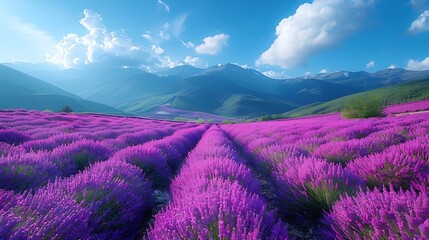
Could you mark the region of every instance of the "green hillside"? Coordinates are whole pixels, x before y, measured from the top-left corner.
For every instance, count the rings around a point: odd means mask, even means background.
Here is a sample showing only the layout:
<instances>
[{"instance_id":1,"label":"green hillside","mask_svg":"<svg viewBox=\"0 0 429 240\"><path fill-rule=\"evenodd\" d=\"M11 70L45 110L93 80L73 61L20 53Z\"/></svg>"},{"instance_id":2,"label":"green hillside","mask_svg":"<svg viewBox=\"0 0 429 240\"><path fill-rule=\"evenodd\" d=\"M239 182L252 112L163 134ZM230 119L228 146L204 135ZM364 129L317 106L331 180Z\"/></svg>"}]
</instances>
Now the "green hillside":
<instances>
[{"instance_id":1,"label":"green hillside","mask_svg":"<svg viewBox=\"0 0 429 240\"><path fill-rule=\"evenodd\" d=\"M58 111L69 105L74 112L93 112L119 114L125 114L124 112L109 106L83 99L64 90L38 79L6 66L0 65L0 109L12 109L21 108L39 110L45 110Z\"/></svg>"},{"instance_id":2,"label":"green hillside","mask_svg":"<svg viewBox=\"0 0 429 240\"><path fill-rule=\"evenodd\" d=\"M370 99L374 101L381 101L384 106L395 104L420 100L429 99L429 79L391 86L363 92L346 96L324 103L315 103L298 108L281 115L277 115L276 117L298 117L302 116L322 114L341 111L341 110L346 103L361 98Z\"/></svg>"}]
</instances>

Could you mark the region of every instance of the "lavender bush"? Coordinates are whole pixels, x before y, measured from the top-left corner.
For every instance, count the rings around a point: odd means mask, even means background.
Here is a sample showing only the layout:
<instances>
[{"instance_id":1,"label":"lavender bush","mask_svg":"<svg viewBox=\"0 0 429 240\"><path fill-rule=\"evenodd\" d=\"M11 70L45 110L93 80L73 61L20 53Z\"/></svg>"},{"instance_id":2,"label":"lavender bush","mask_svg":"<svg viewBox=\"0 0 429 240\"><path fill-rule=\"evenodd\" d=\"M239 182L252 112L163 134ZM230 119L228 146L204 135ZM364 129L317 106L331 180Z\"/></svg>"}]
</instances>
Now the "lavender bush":
<instances>
[{"instance_id":1,"label":"lavender bush","mask_svg":"<svg viewBox=\"0 0 429 240\"><path fill-rule=\"evenodd\" d=\"M32 195L27 193L18 200L14 206L7 206L0 211L0 237L6 239L87 239L93 231L89 224L90 211L81 207L70 197L47 192L43 192L43 194Z\"/></svg>"},{"instance_id":2,"label":"lavender bush","mask_svg":"<svg viewBox=\"0 0 429 240\"><path fill-rule=\"evenodd\" d=\"M152 147L144 145L135 146L126 148L116 153L113 158L118 160L127 162L132 164L140 168L145 174L155 185L155 187L164 187L168 186L172 173L167 163L167 159L162 153L159 149Z\"/></svg>"},{"instance_id":3,"label":"lavender bush","mask_svg":"<svg viewBox=\"0 0 429 240\"><path fill-rule=\"evenodd\" d=\"M281 222L276 221L272 213L268 211L266 205L260 198L255 195L247 193L239 184L215 178L210 180L205 179L201 181L208 181L207 188L189 195L175 200L163 211L157 214L154 225L148 233L148 239L258 239L287 239L287 231Z\"/></svg>"},{"instance_id":4,"label":"lavender bush","mask_svg":"<svg viewBox=\"0 0 429 240\"><path fill-rule=\"evenodd\" d=\"M74 199L76 203L81 205L90 212L88 223L91 228L93 228L92 235L96 238L106 239L109 238L134 238L139 234L139 230L148 219L149 214L154 205L153 192L151 183L145 179L140 169L129 164L121 161L111 160L95 164L90 168L72 177L57 181L36 193L36 195L40 195L49 194L61 196L68 196Z\"/></svg>"},{"instance_id":5,"label":"lavender bush","mask_svg":"<svg viewBox=\"0 0 429 240\"><path fill-rule=\"evenodd\" d=\"M24 133L19 131L9 130L0 130L0 142L17 145L29 140L31 138L26 134Z\"/></svg>"},{"instance_id":6,"label":"lavender bush","mask_svg":"<svg viewBox=\"0 0 429 240\"><path fill-rule=\"evenodd\" d=\"M40 152L38 153L32 153L12 154L4 157L0 157L0 188L8 190L13 190L17 192L21 192L25 190L29 190L33 188L37 188L46 184L51 180L60 175L60 174L57 168L50 160L48 153Z\"/></svg>"},{"instance_id":7,"label":"lavender bush","mask_svg":"<svg viewBox=\"0 0 429 240\"><path fill-rule=\"evenodd\" d=\"M353 162L348 164L349 169L362 177L366 182L367 186L371 188L378 187L378 188L391 186L396 190L402 189L406 190L410 188L412 182L421 180L429 174L429 163L402 152L398 148L398 151L390 151L372 155L362 158L357 159Z\"/></svg>"},{"instance_id":8,"label":"lavender bush","mask_svg":"<svg viewBox=\"0 0 429 240\"><path fill-rule=\"evenodd\" d=\"M111 153L102 143L84 139L79 141L74 142L68 145L58 147L53 150L51 154L51 158L57 167L62 173L62 176L68 176L73 175L82 170L89 165L98 161L103 161L107 159Z\"/></svg>"},{"instance_id":9,"label":"lavender bush","mask_svg":"<svg viewBox=\"0 0 429 240\"><path fill-rule=\"evenodd\" d=\"M323 221L328 228L325 232L325 238L346 239L429 239L429 197L428 192L422 192L418 194L412 191L402 191L396 192L392 191L375 189L373 192L360 192L356 197L350 197L346 196L335 204L331 212L327 213Z\"/></svg>"},{"instance_id":10,"label":"lavender bush","mask_svg":"<svg viewBox=\"0 0 429 240\"><path fill-rule=\"evenodd\" d=\"M321 159L313 158L300 157L298 158L288 158L284 160L282 164L279 164L273 173L275 177L277 193L280 209L285 216L292 217L301 224L306 223L311 223L321 217L324 210L329 210L332 206L341 196L350 195L354 195L363 185L363 181L356 175L338 165L327 162Z\"/></svg>"}]
</instances>

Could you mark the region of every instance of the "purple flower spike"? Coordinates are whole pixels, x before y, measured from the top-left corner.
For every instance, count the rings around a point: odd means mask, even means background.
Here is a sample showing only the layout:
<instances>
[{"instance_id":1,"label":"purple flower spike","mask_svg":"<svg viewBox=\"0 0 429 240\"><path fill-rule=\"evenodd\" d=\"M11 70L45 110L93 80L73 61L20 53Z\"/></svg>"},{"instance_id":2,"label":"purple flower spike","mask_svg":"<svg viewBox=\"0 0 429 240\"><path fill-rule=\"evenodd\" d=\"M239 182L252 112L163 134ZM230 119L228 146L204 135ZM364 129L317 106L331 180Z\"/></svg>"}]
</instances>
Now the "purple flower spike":
<instances>
[{"instance_id":1,"label":"purple flower spike","mask_svg":"<svg viewBox=\"0 0 429 240\"><path fill-rule=\"evenodd\" d=\"M145 174L155 185L155 187L166 187L170 183L170 179L172 175L170 167L168 166L166 157L162 153L159 149L152 147L144 145L135 146L126 148L116 153L113 158L118 160L127 162L139 167Z\"/></svg>"},{"instance_id":2,"label":"purple flower spike","mask_svg":"<svg viewBox=\"0 0 429 240\"><path fill-rule=\"evenodd\" d=\"M327 213L323 221L327 228L325 232L326 237L342 239L429 239L428 225L429 207L429 193L425 191L418 194L413 191L401 191L397 192L393 191L375 189L373 192L361 192L355 197L346 197L337 202L330 213Z\"/></svg>"},{"instance_id":3,"label":"purple flower spike","mask_svg":"<svg viewBox=\"0 0 429 240\"><path fill-rule=\"evenodd\" d=\"M429 173L429 163L398 151L389 151L357 159L355 161L348 164L349 169L362 177L366 182L367 186L371 188L378 187L378 188L391 186L396 190L402 189L406 190L410 188L411 184L415 181L422 181Z\"/></svg>"},{"instance_id":4,"label":"purple flower spike","mask_svg":"<svg viewBox=\"0 0 429 240\"><path fill-rule=\"evenodd\" d=\"M0 130L0 142L17 145L29 140L30 138L31 137L26 134L18 131L10 130Z\"/></svg>"},{"instance_id":5,"label":"purple flower spike","mask_svg":"<svg viewBox=\"0 0 429 240\"><path fill-rule=\"evenodd\" d=\"M278 166L274 173L276 180L277 193L280 204L280 208L285 215L292 217L299 221L311 223L312 220L316 220L322 216L323 210L329 210L332 206L341 196L350 195L354 195L364 183L358 176L336 164L329 163L322 159L301 157L299 158L287 158L282 164Z\"/></svg>"},{"instance_id":6,"label":"purple flower spike","mask_svg":"<svg viewBox=\"0 0 429 240\"><path fill-rule=\"evenodd\" d=\"M62 172L62 176L69 176L73 175L87 167L95 162L107 160L111 153L102 143L84 139L79 141L74 142L68 145L58 147L53 150L51 154L51 159Z\"/></svg>"},{"instance_id":7,"label":"purple flower spike","mask_svg":"<svg viewBox=\"0 0 429 240\"><path fill-rule=\"evenodd\" d=\"M30 153L14 154L4 157L0 157L0 188L22 192L22 191L40 187L46 184L50 181L61 175L56 166L52 162L49 157L49 154L44 152L40 152L38 153Z\"/></svg>"},{"instance_id":8,"label":"purple flower spike","mask_svg":"<svg viewBox=\"0 0 429 240\"><path fill-rule=\"evenodd\" d=\"M282 239L287 239L287 232L284 226L274 218L273 214L266 209L266 204L257 196L246 191L236 182L232 183L218 178L207 180L205 189L174 200L165 210L157 214L154 225L148 233L148 239L192 239L196 238L201 239L269 239L273 238Z\"/></svg>"}]
</instances>

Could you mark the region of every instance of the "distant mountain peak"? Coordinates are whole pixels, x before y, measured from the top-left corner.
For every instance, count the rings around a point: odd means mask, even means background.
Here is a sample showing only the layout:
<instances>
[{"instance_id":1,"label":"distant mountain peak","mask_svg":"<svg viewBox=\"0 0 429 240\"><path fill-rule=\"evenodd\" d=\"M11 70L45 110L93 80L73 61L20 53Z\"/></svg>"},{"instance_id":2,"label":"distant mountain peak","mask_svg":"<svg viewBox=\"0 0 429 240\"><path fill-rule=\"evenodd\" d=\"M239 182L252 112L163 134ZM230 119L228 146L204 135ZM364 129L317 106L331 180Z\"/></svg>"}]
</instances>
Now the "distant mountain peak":
<instances>
[{"instance_id":1,"label":"distant mountain peak","mask_svg":"<svg viewBox=\"0 0 429 240\"><path fill-rule=\"evenodd\" d=\"M167 69L166 69L156 73L157 74L161 76L170 76L189 77L198 74L202 73L205 69L198 68L190 65L182 65Z\"/></svg>"}]
</instances>

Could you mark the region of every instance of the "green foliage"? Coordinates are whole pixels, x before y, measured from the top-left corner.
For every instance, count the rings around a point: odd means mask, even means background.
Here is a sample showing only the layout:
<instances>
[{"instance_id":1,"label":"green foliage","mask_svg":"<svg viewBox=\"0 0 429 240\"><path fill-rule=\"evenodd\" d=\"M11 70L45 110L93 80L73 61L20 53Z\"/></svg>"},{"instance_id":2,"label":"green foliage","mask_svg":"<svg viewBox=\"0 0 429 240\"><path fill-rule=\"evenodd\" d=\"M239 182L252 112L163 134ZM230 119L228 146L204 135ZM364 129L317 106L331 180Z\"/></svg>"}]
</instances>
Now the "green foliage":
<instances>
[{"instance_id":1,"label":"green foliage","mask_svg":"<svg viewBox=\"0 0 429 240\"><path fill-rule=\"evenodd\" d=\"M206 121L202 118L200 118L196 120L196 123L201 124L202 124Z\"/></svg>"},{"instance_id":2,"label":"green foliage","mask_svg":"<svg viewBox=\"0 0 429 240\"><path fill-rule=\"evenodd\" d=\"M347 118L362 118L379 117L383 115L383 107L381 103L381 101L376 101L378 100L363 98L357 98L351 101L348 101L345 105L343 110L342 111L342 115Z\"/></svg>"}]
</instances>

